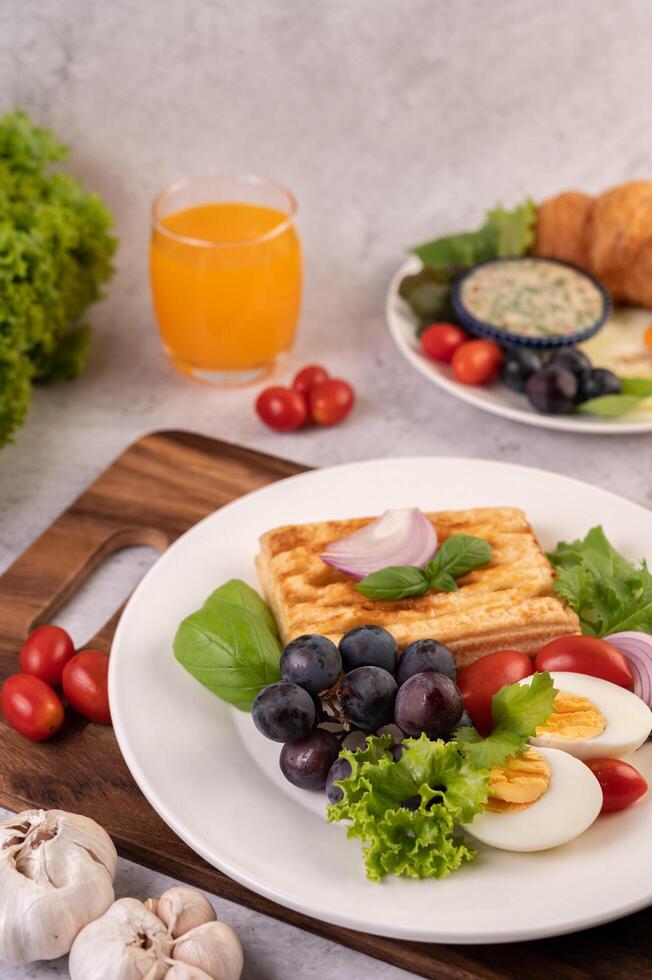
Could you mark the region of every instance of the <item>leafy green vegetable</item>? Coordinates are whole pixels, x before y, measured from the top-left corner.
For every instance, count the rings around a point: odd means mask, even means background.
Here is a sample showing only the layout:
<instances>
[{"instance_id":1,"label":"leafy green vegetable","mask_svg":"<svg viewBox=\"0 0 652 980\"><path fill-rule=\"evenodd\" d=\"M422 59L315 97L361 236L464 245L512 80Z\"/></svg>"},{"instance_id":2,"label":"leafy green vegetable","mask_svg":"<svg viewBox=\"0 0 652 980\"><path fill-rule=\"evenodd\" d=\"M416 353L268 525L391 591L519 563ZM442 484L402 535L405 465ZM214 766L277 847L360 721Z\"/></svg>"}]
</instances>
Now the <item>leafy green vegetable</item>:
<instances>
[{"instance_id":1,"label":"leafy green vegetable","mask_svg":"<svg viewBox=\"0 0 652 980\"><path fill-rule=\"evenodd\" d=\"M393 566L373 572L357 583L356 589L368 598L379 600L394 601L409 597L421 596L430 590L451 592L458 590L456 579L481 566L485 565L491 560L492 552L490 544L483 539L463 534L455 534L447 539L424 569L412 566Z\"/></svg>"},{"instance_id":2,"label":"leafy green vegetable","mask_svg":"<svg viewBox=\"0 0 652 980\"><path fill-rule=\"evenodd\" d=\"M554 588L579 616L583 634L602 636L621 631L632 630L652 633L652 578L643 559L639 565L633 565L608 542L602 526L591 528L584 539L569 543L561 542L548 557L556 572Z\"/></svg>"},{"instance_id":3,"label":"leafy green vegetable","mask_svg":"<svg viewBox=\"0 0 652 980\"><path fill-rule=\"evenodd\" d=\"M530 684L517 683L503 687L492 697L493 730L485 739L472 726L460 728L455 732L454 738L473 764L480 769L486 769L493 765L502 765L508 757L513 757L526 750L529 738L534 735L537 727L544 724L553 712L553 705L556 694L550 673L542 672L534 675Z\"/></svg>"},{"instance_id":4,"label":"leafy green vegetable","mask_svg":"<svg viewBox=\"0 0 652 980\"><path fill-rule=\"evenodd\" d=\"M425 570L430 580L430 587L442 591L456 591L458 587L455 579L463 576L475 569L483 566L491 562L492 552L491 545L485 540L474 536L463 534L454 534L445 540L436 553L434 557L426 566Z\"/></svg>"},{"instance_id":5,"label":"leafy green vegetable","mask_svg":"<svg viewBox=\"0 0 652 980\"><path fill-rule=\"evenodd\" d=\"M449 321L454 316L450 296L450 278L435 269L424 267L418 273L404 277L399 286L399 295L408 302L416 316L420 318L424 323L431 323L436 320Z\"/></svg>"},{"instance_id":6,"label":"leafy green vegetable","mask_svg":"<svg viewBox=\"0 0 652 980\"><path fill-rule=\"evenodd\" d=\"M527 200L510 212L499 206L487 213L485 222L478 230L439 238L411 249L426 266L434 268L448 276L478 263L492 259L524 255L535 240L536 208L532 200Z\"/></svg>"},{"instance_id":7,"label":"leafy green vegetable","mask_svg":"<svg viewBox=\"0 0 652 980\"><path fill-rule=\"evenodd\" d=\"M641 396L621 393L601 396L586 401L576 406L579 413L596 415L607 418L615 418L624 415L632 410L641 400Z\"/></svg>"},{"instance_id":8,"label":"leafy green vegetable","mask_svg":"<svg viewBox=\"0 0 652 980\"><path fill-rule=\"evenodd\" d=\"M78 322L87 307L101 296L101 286L112 274L111 259L117 242L109 233L113 219L99 197L85 192L79 182L69 175L49 170L51 164L66 157L66 150L47 129L34 125L23 112L12 112L0 120L0 446L10 441L16 428L23 423L28 410L32 381L54 381L73 377L84 367L89 347L89 328Z\"/></svg>"},{"instance_id":9,"label":"leafy green vegetable","mask_svg":"<svg viewBox=\"0 0 652 980\"><path fill-rule=\"evenodd\" d=\"M281 647L271 613L253 590L243 582L233 579L209 596L203 607L184 619L178 628L173 645L175 657L198 681L218 696L241 710L250 710L252 701L262 688L280 679L279 663Z\"/></svg>"},{"instance_id":10,"label":"leafy green vegetable","mask_svg":"<svg viewBox=\"0 0 652 980\"><path fill-rule=\"evenodd\" d=\"M621 393L627 395L635 395L641 398L646 398L652 396L652 379L644 378L620 378L621 386Z\"/></svg>"},{"instance_id":11,"label":"leafy green vegetable","mask_svg":"<svg viewBox=\"0 0 652 980\"><path fill-rule=\"evenodd\" d=\"M412 566L395 566L379 570L368 575L356 585L356 589L368 598L392 601L408 597L421 596L430 589L429 578L422 569Z\"/></svg>"},{"instance_id":12,"label":"leafy green vegetable","mask_svg":"<svg viewBox=\"0 0 652 980\"><path fill-rule=\"evenodd\" d=\"M488 795L488 778L462 757L455 744L428 740L424 733L419 739L406 739L401 760L394 762L388 751L393 739L388 735L367 737L365 748L356 752L344 749L340 754L351 763L352 775L338 782L344 793L342 801L328 806L328 821L349 820L347 837L361 839L367 875L372 881L379 881L387 874L417 878L444 877L476 855L454 831L458 825L469 822L484 808ZM403 801L420 797L419 806L414 811L403 807Z\"/></svg>"}]
</instances>

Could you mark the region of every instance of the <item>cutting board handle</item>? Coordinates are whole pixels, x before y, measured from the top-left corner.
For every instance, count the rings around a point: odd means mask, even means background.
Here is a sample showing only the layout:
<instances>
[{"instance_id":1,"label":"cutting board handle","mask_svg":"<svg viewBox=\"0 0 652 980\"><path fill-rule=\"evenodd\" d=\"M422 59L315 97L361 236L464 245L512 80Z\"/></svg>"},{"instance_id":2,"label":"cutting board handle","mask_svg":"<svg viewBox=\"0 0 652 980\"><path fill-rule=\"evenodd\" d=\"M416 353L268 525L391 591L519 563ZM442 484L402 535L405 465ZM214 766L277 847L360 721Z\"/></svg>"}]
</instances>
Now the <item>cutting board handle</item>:
<instances>
[{"instance_id":1,"label":"cutting board handle","mask_svg":"<svg viewBox=\"0 0 652 980\"><path fill-rule=\"evenodd\" d=\"M152 526L117 522L113 519L98 519L98 514L86 510L88 491L57 519L7 570L0 578L0 620L3 626L1 643L6 652L16 652L27 634L36 627L49 621L103 561L115 552L125 547L148 545L163 550L171 543L168 535ZM108 649L111 633L109 628L115 620L113 616L93 640L93 645Z\"/></svg>"}]
</instances>

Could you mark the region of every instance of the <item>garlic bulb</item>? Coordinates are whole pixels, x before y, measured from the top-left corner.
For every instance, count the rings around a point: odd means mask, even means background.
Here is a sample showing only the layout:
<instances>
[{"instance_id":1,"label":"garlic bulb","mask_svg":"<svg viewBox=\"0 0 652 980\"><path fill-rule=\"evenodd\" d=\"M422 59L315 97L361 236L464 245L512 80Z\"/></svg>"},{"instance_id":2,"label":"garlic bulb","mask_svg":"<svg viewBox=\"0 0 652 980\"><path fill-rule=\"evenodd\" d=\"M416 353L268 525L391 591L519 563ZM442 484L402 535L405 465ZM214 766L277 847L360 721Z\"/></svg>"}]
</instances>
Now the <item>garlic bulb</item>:
<instances>
[{"instance_id":1,"label":"garlic bulb","mask_svg":"<svg viewBox=\"0 0 652 980\"><path fill-rule=\"evenodd\" d=\"M168 971L168 964L173 942L161 920L146 908L142 902L132 898L124 898L117 901L100 918L86 926L78 935L71 949L69 961L70 980L162 980Z\"/></svg>"},{"instance_id":2,"label":"garlic bulb","mask_svg":"<svg viewBox=\"0 0 652 980\"><path fill-rule=\"evenodd\" d=\"M171 935L175 938L195 927L216 919L215 911L209 901L199 892L194 889L183 886L176 886L168 889L158 898L157 909L153 910L166 925Z\"/></svg>"},{"instance_id":3,"label":"garlic bulb","mask_svg":"<svg viewBox=\"0 0 652 980\"><path fill-rule=\"evenodd\" d=\"M215 980L239 980L243 966L243 955L241 945L234 931L225 923L213 921L201 925L187 932L175 941L172 955L174 959L198 967Z\"/></svg>"},{"instance_id":4,"label":"garlic bulb","mask_svg":"<svg viewBox=\"0 0 652 980\"><path fill-rule=\"evenodd\" d=\"M96 822L86 817L57 810L28 810L0 822L0 962L17 965L43 959L54 959L67 953L79 931L108 908L114 899L113 882L116 869L117 855L110 837Z\"/></svg>"}]
</instances>

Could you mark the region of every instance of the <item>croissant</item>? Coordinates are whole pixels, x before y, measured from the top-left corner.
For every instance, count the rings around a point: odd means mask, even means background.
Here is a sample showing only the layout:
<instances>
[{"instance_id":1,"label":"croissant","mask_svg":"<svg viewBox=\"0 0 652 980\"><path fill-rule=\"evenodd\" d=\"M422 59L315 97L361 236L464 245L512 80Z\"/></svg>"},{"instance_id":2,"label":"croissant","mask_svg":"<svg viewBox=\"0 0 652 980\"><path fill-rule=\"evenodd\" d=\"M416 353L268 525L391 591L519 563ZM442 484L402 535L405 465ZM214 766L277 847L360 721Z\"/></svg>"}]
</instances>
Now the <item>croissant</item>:
<instances>
[{"instance_id":1,"label":"croissant","mask_svg":"<svg viewBox=\"0 0 652 980\"><path fill-rule=\"evenodd\" d=\"M560 194L543 202L538 209L536 238L532 253L569 262L593 274L605 287L615 301L652 308L652 181L635 181L619 185L597 197L573 191Z\"/></svg>"}]
</instances>

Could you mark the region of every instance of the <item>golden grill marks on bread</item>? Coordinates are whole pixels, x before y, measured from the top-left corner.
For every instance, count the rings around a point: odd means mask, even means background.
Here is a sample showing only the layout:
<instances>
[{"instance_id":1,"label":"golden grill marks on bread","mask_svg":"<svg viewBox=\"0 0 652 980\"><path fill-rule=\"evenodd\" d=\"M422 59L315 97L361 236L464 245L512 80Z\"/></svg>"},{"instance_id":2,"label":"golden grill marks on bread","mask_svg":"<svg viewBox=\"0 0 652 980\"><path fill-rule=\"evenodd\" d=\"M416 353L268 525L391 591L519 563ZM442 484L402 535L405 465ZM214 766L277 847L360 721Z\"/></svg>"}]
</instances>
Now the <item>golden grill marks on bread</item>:
<instances>
[{"instance_id":1,"label":"golden grill marks on bread","mask_svg":"<svg viewBox=\"0 0 652 980\"><path fill-rule=\"evenodd\" d=\"M463 533L486 539L492 545L492 563L459 579L459 590L452 593L435 592L394 602L369 600L356 590L353 579L327 566L319 557L328 544L365 526L373 517L278 527L260 537L261 551L256 562L260 581L285 643L304 633L322 633L337 643L344 632L358 625L373 624L388 628L402 648L416 639L434 637L450 646L460 667L496 650L514 648L533 655L548 641L558 636L580 632L578 618L552 593L553 572L523 512L516 508L481 508L427 514L438 534L440 544L452 534Z\"/></svg>"}]
</instances>

